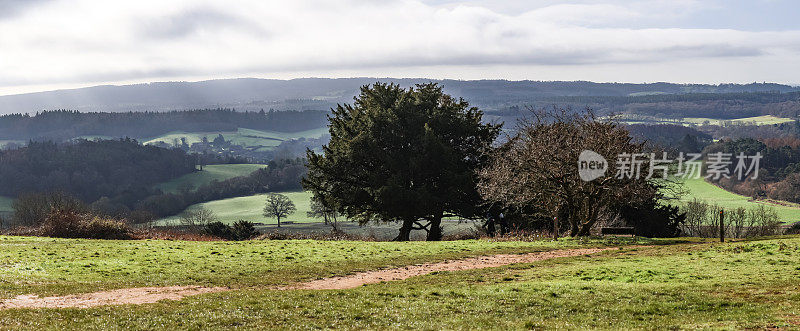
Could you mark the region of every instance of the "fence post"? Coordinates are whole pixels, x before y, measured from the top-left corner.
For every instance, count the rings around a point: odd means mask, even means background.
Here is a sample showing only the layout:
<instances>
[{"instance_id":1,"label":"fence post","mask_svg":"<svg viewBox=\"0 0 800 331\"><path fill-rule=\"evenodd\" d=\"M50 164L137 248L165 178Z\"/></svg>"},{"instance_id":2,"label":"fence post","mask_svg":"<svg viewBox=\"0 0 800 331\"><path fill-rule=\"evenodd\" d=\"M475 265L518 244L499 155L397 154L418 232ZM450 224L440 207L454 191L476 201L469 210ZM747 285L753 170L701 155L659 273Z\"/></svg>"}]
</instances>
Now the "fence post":
<instances>
[{"instance_id":1,"label":"fence post","mask_svg":"<svg viewBox=\"0 0 800 331\"><path fill-rule=\"evenodd\" d=\"M720 226L719 230L720 242L724 243L725 239L725 235L724 216L724 210L720 208L719 215L719 222Z\"/></svg>"},{"instance_id":2,"label":"fence post","mask_svg":"<svg viewBox=\"0 0 800 331\"><path fill-rule=\"evenodd\" d=\"M554 217L554 222L553 239L556 240L557 240L559 236L559 227L558 216Z\"/></svg>"}]
</instances>

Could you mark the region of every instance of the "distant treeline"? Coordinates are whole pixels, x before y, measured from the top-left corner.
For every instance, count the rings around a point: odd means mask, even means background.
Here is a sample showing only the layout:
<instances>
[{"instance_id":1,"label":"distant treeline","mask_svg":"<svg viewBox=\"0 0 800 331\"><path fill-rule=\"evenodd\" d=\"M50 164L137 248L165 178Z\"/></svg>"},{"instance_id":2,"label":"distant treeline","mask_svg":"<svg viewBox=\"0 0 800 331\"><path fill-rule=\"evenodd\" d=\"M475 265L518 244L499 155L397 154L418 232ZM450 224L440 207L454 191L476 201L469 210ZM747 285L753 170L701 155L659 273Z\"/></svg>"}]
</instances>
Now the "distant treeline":
<instances>
[{"instance_id":1,"label":"distant treeline","mask_svg":"<svg viewBox=\"0 0 800 331\"><path fill-rule=\"evenodd\" d=\"M700 131L694 128L679 125L667 124L648 125L637 124L625 126L629 131L631 136L635 139L660 146L674 152L695 153L702 151L702 149L713 141L711 135Z\"/></svg>"},{"instance_id":2,"label":"distant treeline","mask_svg":"<svg viewBox=\"0 0 800 331\"><path fill-rule=\"evenodd\" d=\"M716 85L702 84L651 83L647 84L621 83L599 83L583 81L535 81L481 80L440 80L421 78L369 78L362 77L337 79L315 78L284 80L254 79L250 78L214 80L198 82L166 82L117 86L103 86L5 96L0 96L0 114L18 112L27 113L44 109L75 109L83 111L123 112L134 111L162 111L176 109L193 109L213 107L234 108L241 110L257 111L261 109L294 110L316 109L327 110L339 103L349 103L362 86L380 81L386 83L392 82L404 87L433 82L441 85L448 94L461 97L485 111L503 110L514 105L523 105L538 101L562 104L569 101L584 104L592 99L569 99L559 100L558 96L596 96L619 97L660 93L677 94L764 92L793 92L800 91L797 87L773 83L723 84Z\"/></svg>"},{"instance_id":3,"label":"distant treeline","mask_svg":"<svg viewBox=\"0 0 800 331\"><path fill-rule=\"evenodd\" d=\"M705 118L732 119L768 115L772 115L780 117L795 117L800 115L800 92L787 92L783 93L772 91L767 92L705 93L661 94L630 96L558 96L535 98L522 102L507 102L497 110L485 112L489 115L504 116L513 116L524 111L525 107L544 108L556 105L571 107L575 109L591 108L597 113L602 115L615 114L633 114L664 118L689 118L696 117Z\"/></svg>"},{"instance_id":4,"label":"distant treeline","mask_svg":"<svg viewBox=\"0 0 800 331\"><path fill-rule=\"evenodd\" d=\"M45 111L33 115L25 114L15 114L0 116L0 140L54 140L59 141L84 136L99 136L145 138L158 136L173 131L207 132L220 131L234 131L238 128L292 132L307 130L323 127L327 124L326 111L272 111L240 112L230 109L204 109L187 111L152 112L102 113L97 112L87 113L67 110Z\"/></svg>"},{"instance_id":5,"label":"distant treeline","mask_svg":"<svg viewBox=\"0 0 800 331\"><path fill-rule=\"evenodd\" d=\"M26 193L56 191L64 191L86 202L93 202L103 197L111 199L116 203L131 206L144 197L155 193L152 188L155 184L170 180L194 171L196 158L178 149L165 149L152 146L144 146L131 139L91 141L83 140L71 143L32 142L25 147L0 152L0 195L16 197Z\"/></svg>"},{"instance_id":6,"label":"distant treeline","mask_svg":"<svg viewBox=\"0 0 800 331\"><path fill-rule=\"evenodd\" d=\"M713 182L726 189L740 194L757 198L768 198L800 203L800 140L795 136L791 137L787 136L782 138L770 138L758 140L751 138L745 138L733 140L728 139L720 141L706 147L703 152L707 154L721 152L733 155L734 167L736 161L735 156L744 153L747 157L760 153L763 158L759 162L758 179L749 178L744 181L739 181L733 173L733 168L731 168L731 178L721 178Z\"/></svg>"},{"instance_id":7,"label":"distant treeline","mask_svg":"<svg viewBox=\"0 0 800 331\"><path fill-rule=\"evenodd\" d=\"M34 224L42 220L36 218L47 214L47 209L63 201L73 201L72 205L81 205L100 214L124 218L134 222L142 222L179 213L192 204L221 199L267 192L300 189L300 179L307 173L303 158L270 162L267 168L258 170L247 176L233 178L223 181L215 181L197 188L183 188L175 193L163 193L155 185L195 171L198 155L188 154L177 148L169 149L140 144L131 138L114 140L82 140L61 143L45 142L33 142L22 148L0 152L0 195L20 198L15 202L16 220L18 224ZM225 162L221 159L211 159L212 163Z\"/></svg>"},{"instance_id":8,"label":"distant treeline","mask_svg":"<svg viewBox=\"0 0 800 331\"><path fill-rule=\"evenodd\" d=\"M542 98L541 101L560 102L567 102L621 104L646 103L673 102L692 102L705 101L736 100L760 103L775 103L789 101L796 101L800 100L800 91L783 93L777 91L747 92L723 93L695 93L673 94L656 94L624 96L562 96Z\"/></svg>"}]
</instances>

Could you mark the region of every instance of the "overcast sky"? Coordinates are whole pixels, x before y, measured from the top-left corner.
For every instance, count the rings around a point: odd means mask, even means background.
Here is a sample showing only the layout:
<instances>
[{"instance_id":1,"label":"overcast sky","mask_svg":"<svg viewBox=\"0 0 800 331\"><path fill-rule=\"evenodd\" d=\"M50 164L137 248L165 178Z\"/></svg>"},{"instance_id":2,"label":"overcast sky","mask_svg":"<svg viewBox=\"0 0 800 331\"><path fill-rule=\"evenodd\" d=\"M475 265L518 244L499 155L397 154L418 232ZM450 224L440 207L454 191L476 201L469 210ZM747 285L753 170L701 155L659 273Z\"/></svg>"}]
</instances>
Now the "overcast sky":
<instances>
[{"instance_id":1,"label":"overcast sky","mask_svg":"<svg viewBox=\"0 0 800 331\"><path fill-rule=\"evenodd\" d=\"M800 83L800 0L730 0L552 1L348 0L326 1L267 1L263 0L189 1L151 0L120 1L86 0L0 0L0 95L101 84L245 77L278 78L315 77L419 77L469 79L492 78L543 80L587 80L605 82L759 82Z\"/></svg>"}]
</instances>

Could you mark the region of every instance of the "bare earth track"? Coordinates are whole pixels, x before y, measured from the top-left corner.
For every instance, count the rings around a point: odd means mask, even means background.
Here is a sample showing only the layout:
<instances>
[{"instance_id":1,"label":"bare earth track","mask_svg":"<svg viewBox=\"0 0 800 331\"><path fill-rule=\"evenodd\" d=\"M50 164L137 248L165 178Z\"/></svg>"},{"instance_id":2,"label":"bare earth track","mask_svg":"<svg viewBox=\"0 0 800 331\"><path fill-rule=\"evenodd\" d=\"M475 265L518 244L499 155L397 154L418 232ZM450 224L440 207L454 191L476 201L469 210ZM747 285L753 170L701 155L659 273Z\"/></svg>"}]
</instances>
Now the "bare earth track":
<instances>
[{"instance_id":1,"label":"bare earth track","mask_svg":"<svg viewBox=\"0 0 800 331\"><path fill-rule=\"evenodd\" d=\"M438 271L453 271L496 267L518 263L528 263L555 258L569 257L592 254L617 248L589 248L581 249L558 250L516 255L508 254L485 256L389 269L363 272L352 275L315 280L290 286L278 288L280 290L328 290L356 288L363 285L389 281L403 280L411 277L423 275ZM121 289L56 297L39 297L35 295L23 295L0 301L0 309L25 308L84 308L107 305L141 304L154 303L163 300L179 300L188 296L225 291L231 290L226 287L173 286L169 287L145 287Z\"/></svg>"},{"instance_id":2,"label":"bare earth track","mask_svg":"<svg viewBox=\"0 0 800 331\"><path fill-rule=\"evenodd\" d=\"M459 260L455 260L429 264L415 265L392 269L369 271L347 276L328 278L302 283L284 288L282 289L304 289L319 290L352 289L363 285L389 281L403 280L411 277L423 275L438 271L453 271L496 267L518 263L527 263L555 258L586 255L608 250L613 248L592 248L588 249L581 249L559 250L516 255L508 254L477 257Z\"/></svg>"},{"instance_id":3,"label":"bare earth track","mask_svg":"<svg viewBox=\"0 0 800 331\"><path fill-rule=\"evenodd\" d=\"M179 300L188 296L229 290L228 288L222 287L177 286L169 287L147 287L120 289L115 290L80 294L56 297L40 297L33 295L23 295L0 302L0 309L21 308L85 308L106 305L140 304L153 303L163 300Z\"/></svg>"}]
</instances>

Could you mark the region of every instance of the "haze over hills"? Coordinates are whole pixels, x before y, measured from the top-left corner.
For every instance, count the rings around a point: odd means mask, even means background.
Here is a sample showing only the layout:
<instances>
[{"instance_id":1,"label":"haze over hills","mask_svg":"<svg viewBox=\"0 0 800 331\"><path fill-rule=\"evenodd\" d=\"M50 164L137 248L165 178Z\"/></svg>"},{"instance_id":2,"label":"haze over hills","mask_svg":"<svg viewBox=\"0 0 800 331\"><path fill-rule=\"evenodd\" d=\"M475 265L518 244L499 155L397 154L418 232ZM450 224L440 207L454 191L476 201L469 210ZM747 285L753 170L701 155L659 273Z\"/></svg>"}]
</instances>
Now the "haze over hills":
<instances>
[{"instance_id":1,"label":"haze over hills","mask_svg":"<svg viewBox=\"0 0 800 331\"><path fill-rule=\"evenodd\" d=\"M374 78L342 78L338 79L312 78L284 80L241 78L190 82L162 82L117 86L108 85L73 89L0 96L0 114L21 113L33 113L43 110L65 109L92 112L160 111L205 108L234 108L238 110L256 110L265 109L286 110L327 109L338 103L351 102L361 86L379 81L397 83L404 87L419 83L432 82L442 84L448 94L463 97L472 104L488 110L497 109L498 105L520 104L560 96L606 96L617 97L662 94L761 92L787 92L800 91L800 87L769 83L707 85L697 84L650 83L646 84L620 83L597 83L582 81L558 81L456 80Z\"/></svg>"}]
</instances>

